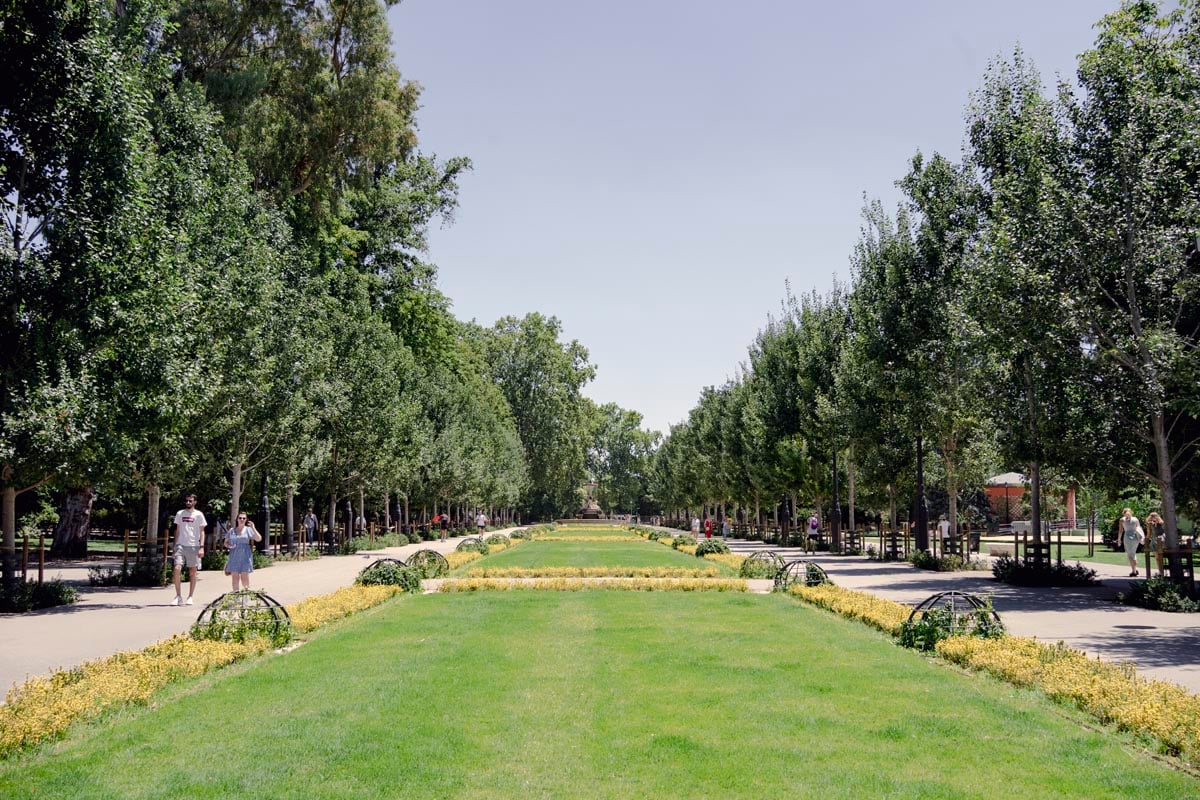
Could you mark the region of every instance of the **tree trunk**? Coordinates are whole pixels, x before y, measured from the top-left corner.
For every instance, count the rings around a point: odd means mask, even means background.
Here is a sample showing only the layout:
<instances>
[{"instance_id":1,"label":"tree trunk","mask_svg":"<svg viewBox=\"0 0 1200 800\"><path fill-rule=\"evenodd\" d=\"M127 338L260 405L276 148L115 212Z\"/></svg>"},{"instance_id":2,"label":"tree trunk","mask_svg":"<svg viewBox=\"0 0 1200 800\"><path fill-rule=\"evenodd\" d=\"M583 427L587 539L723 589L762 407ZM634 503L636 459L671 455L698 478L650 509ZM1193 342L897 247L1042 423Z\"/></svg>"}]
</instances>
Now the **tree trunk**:
<instances>
[{"instance_id":1,"label":"tree trunk","mask_svg":"<svg viewBox=\"0 0 1200 800\"><path fill-rule=\"evenodd\" d=\"M848 531L853 532L856 530L855 506L855 482L854 449L851 443L847 456L848 506Z\"/></svg>"},{"instance_id":2,"label":"tree trunk","mask_svg":"<svg viewBox=\"0 0 1200 800\"><path fill-rule=\"evenodd\" d=\"M1033 531L1034 541L1040 543L1042 540L1041 515L1040 462L1034 461L1030 466L1031 508L1031 524Z\"/></svg>"},{"instance_id":3,"label":"tree trunk","mask_svg":"<svg viewBox=\"0 0 1200 800\"><path fill-rule=\"evenodd\" d=\"M294 486L289 480L286 490L285 524L286 530L285 539L287 552L294 555L297 551L297 545L295 533L294 500Z\"/></svg>"},{"instance_id":4,"label":"tree trunk","mask_svg":"<svg viewBox=\"0 0 1200 800\"><path fill-rule=\"evenodd\" d=\"M3 584L4 594L9 594L15 589L16 581L15 514L15 503L18 492L14 486L5 486L0 494L0 522L3 534L3 545L0 549L0 561L2 561Z\"/></svg>"},{"instance_id":5,"label":"tree trunk","mask_svg":"<svg viewBox=\"0 0 1200 800\"><path fill-rule=\"evenodd\" d=\"M227 523L231 525L237 519L240 512L240 498L243 488L243 467L241 463L231 464L231 474L230 483L231 499Z\"/></svg>"},{"instance_id":6,"label":"tree trunk","mask_svg":"<svg viewBox=\"0 0 1200 800\"><path fill-rule=\"evenodd\" d=\"M152 563L157 563L160 555L158 551L159 537L159 512L161 493L160 487L154 483L147 485L147 515L146 528L147 550L149 558ZM169 538L167 545L169 549Z\"/></svg>"},{"instance_id":7,"label":"tree trunk","mask_svg":"<svg viewBox=\"0 0 1200 800\"><path fill-rule=\"evenodd\" d=\"M1163 415L1160 407L1152 417L1152 429L1158 472L1158 479L1162 502L1162 513L1166 536L1165 550L1177 550L1179 545L1178 530L1178 520L1172 470ZM1183 582L1182 561L1178 558L1169 558L1168 563L1170 579L1175 582Z\"/></svg>"},{"instance_id":8,"label":"tree trunk","mask_svg":"<svg viewBox=\"0 0 1200 800\"><path fill-rule=\"evenodd\" d=\"M331 493L329 499L327 523L327 529L326 538L332 541L337 527L336 512L336 505L337 499L336 494Z\"/></svg>"},{"instance_id":9,"label":"tree trunk","mask_svg":"<svg viewBox=\"0 0 1200 800\"><path fill-rule=\"evenodd\" d=\"M95 493L91 486L69 488L64 497L59 519L54 531L50 554L51 558L85 558L87 554L88 540L90 529L90 516Z\"/></svg>"}]
</instances>

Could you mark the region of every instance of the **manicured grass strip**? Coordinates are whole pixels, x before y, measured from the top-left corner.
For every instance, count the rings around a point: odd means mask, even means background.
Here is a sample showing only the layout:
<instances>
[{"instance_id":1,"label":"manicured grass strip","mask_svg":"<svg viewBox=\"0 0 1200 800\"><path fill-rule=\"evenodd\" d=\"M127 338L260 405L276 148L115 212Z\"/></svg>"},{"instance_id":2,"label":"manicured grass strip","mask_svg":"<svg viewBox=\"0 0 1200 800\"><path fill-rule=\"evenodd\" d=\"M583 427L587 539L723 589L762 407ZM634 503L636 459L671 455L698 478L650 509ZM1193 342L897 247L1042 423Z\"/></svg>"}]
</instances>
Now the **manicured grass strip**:
<instances>
[{"instance_id":1,"label":"manicured grass strip","mask_svg":"<svg viewBox=\"0 0 1200 800\"><path fill-rule=\"evenodd\" d=\"M465 571L468 577L505 578L612 577L683 578L716 577L722 572L715 566L693 568L683 567L535 567L530 568L474 566Z\"/></svg>"},{"instance_id":2,"label":"manicured grass strip","mask_svg":"<svg viewBox=\"0 0 1200 800\"><path fill-rule=\"evenodd\" d=\"M529 579L481 578L447 579L439 587L439 592L445 593L489 591L514 591L523 590L572 592L590 590L706 592L747 592L745 580L726 578L636 578L533 578Z\"/></svg>"},{"instance_id":3,"label":"manicured grass strip","mask_svg":"<svg viewBox=\"0 0 1200 800\"><path fill-rule=\"evenodd\" d=\"M708 565L690 556L637 539L624 541L557 541L549 542L536 540L520 547L488 556L476 564L471 569L502 567L525 568L566 567L671 567L694 569ZM733 574L732 570L719 567L726 574Z\"/></svg>"},{"instance_id":4,"label":"manicured grass strip","mask_svg":"<svg viewBox=\"0 0 1200 800\"><path fill-rule=\"evenodd\" d=\"M539 535L536 540L542 542L561 542L565 541L574 542L626 542L637 539L636 537L628 536L602 535L552 535Z\"/></svg>"},{"instance_id":5,"label":"manicured grass strip","mask_svg":"<svg viewBox=\"0 0 1200 800\"><path fill-rule=\"evenodd\" d=\"M1073 705L1118 728L1153 738L1165 753L1179 756L1200 767L1200 697L1175 684L1138 677L1129 665L1116 665L1089 658L1084 652L1061 645L1046 645L1029 638L1003 637L996 639L954 637L937 643L937 654L956 663L987 672L1017 685L1039 687L1055 700Z\"/></svg>"},{"instance_id":6,"label":"manicured grass strip","mask_svg":"<svg viewBox=\"0 0 1200 800\"><path fill-rule=\"evenodd\" d=\"M0 795L9 800L47 796L66 800L263 797L310 800L373 797L434 798L759 798L784 794L830 800L1012 797L1172 800L1196 795L1198 782L1140 755L1118 736L1085 729L1039 695L945 669L855 624L804 608L777 596L518 592L404 597L337 628L286 655L205 679L206 688L178 693L157 708L97 724L51 750L0 765Z\"/></svg>"}]
</instances>

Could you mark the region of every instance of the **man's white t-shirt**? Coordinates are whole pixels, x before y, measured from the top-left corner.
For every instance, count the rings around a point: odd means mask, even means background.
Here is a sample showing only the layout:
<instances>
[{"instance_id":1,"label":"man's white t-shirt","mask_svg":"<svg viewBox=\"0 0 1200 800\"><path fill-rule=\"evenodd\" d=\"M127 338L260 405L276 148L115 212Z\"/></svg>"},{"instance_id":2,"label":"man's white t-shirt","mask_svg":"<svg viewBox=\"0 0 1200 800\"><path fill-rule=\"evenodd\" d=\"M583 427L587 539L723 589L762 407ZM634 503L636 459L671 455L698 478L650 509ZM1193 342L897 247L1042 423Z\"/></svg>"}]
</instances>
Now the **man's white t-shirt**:
<instances>
[{"instance_id":1,"label":"man's white t-shirt","mask_svg":"<svg viewBox=\"0 0 1200 800\"><path fill-rule=\"evenodd\" d=\"M945 539L949 536L950 528L950 524L948 520L943 519L938 522L938 528L941 538Z\"/></svg>"},{"instance_id":2,"label":"man's white t-shirt","mask_svg":"<svg viewBox=\"0 0 1200 800\"><path fill-rule=\"evenodd\" d=\"M477 515L476 522L477 527L485 527L487 523L487 519L486 515L482 514Z\"/></svg>"},{"instance_id":3,"label":"man's white t-shirt","mask_svg":"<svg viewBox=\"0 0 1200 800\"><path fill-rule=\"evenodd\" d=\"M177 544L188 547L200 547L202 540L203 530L206 525L206 520L202 512L196 509L188 510L179 510L174 518L174 523L177 527Z\"/></svg>"},{"instance_id":4,"label":"man's white t-shirt","mask_svg":"<svg viewBox=\"0 0 1200 800\"><path fill-rule=\"evenodd\" d=\"M693 518L691 525L691 528L694 533L698 533L700 528L700 522L698 518Z\"/></svg>"}]
</instances>

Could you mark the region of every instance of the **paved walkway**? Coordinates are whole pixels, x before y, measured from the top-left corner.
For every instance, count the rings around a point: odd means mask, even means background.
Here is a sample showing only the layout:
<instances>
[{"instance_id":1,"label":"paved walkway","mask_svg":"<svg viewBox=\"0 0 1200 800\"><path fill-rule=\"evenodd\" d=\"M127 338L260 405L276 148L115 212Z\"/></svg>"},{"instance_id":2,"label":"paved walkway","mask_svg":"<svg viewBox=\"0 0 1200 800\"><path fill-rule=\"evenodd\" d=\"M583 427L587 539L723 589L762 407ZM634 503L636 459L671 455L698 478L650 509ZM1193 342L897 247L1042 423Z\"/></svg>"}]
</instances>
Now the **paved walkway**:
<instances>
[{"instance_id":1,"label":"paved walkway","mask_svg":"<svg viewBox=\"0 0 1200 800\"><path fill-rule=\"evenodd\" d=\"M77 604L20 615L0 614L0 695L32 676L47 674L56 668L69 667L123 650L135 650L189 629L205 606L230 588L230 578L217 571L200 572L193 606L172 606L174 587L152 588L88 587L87 569L106 562L47 564L46 579L62 578L79 586L81 598ZM251 574L251 588L263 590L285 605L350 585L363 567L381 556L405 558L420 549L433 549L444 553L453 551L462 537L453 538L444 543L435 541L363 552L349 556L328 556L309 561L281 562ZM182 592L186 598L188 589L185 581ZM508 533L516 528L490 532Z\"/></svg>"},{"instance_id":2,"label":"paved walkway","mask_svg":"<svg viewBox=\"0 0 1200 800\"><path fill-rule=\"evenodd\" d=\"M786 559L806 558L820 564L835 584L912 605L940 591L956 590L989 596L1011 635L1034 637L1051 643L1060 641L1108 661L1135 661L1141 674L1174 682L1200 694L1200 614L1169 614L1115 603L1117 592L1126 591L1131 582L1124 567L1088 562L1099 574L1100 586L1084 588L1036 588L1011 586L994 580L990 571L940 573L916 569L906 562L880 562L825 553L805 556L802 548L780 548L738 540L728 541L735 553L746 554L760 550L773 550Z\"/></svg>"}]
</instances>

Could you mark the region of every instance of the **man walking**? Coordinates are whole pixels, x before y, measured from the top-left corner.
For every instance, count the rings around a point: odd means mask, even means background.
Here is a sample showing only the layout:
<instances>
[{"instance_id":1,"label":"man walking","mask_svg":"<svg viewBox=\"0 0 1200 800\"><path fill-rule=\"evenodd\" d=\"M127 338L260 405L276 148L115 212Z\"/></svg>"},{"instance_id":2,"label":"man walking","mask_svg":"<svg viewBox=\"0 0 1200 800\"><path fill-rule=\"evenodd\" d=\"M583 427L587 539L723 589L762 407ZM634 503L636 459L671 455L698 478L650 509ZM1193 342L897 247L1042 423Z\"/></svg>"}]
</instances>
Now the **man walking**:
<instances>
[{"instance_id":1,"label":"man walking","mask_svg":"<svg viewBox=\"0 0 1200 800\"><path fill-rule=\"evenodd\" d=\"M306 542L311 544L315 541L318 528L318 520L312 508L309 508L303 522L306 538Z\"/></svg>"},{"instance_id":2,"label":"man walking","mask_svg":"<svg viewBox=\"0 0 1200 800\"><path fill-rule=\"evenodd\" d=\"M480 535L484 535L486 527L489 521L487 516L481 509L476 518L476 523L479 536Z\"/></svg>"},{"instance_id":3,"label":"man walking","mask_svg":"<svg viewBox=\"0 0 1200 800\"><path fill-rule=\"evenodd\" d=\"M193 597L197 582L197 575L204 552L203 539L206 520L202 512L196 509L196 495L190 494L185 497L185 508L177 512L174 518L175 532L174 566L173 579L175 591L175 597L171 604L177 606L182 604L193 605ZM181 570L186 565L190 570L190 583L189 594L185 603L181 594Z\"/></svg>"}]
</instances>

